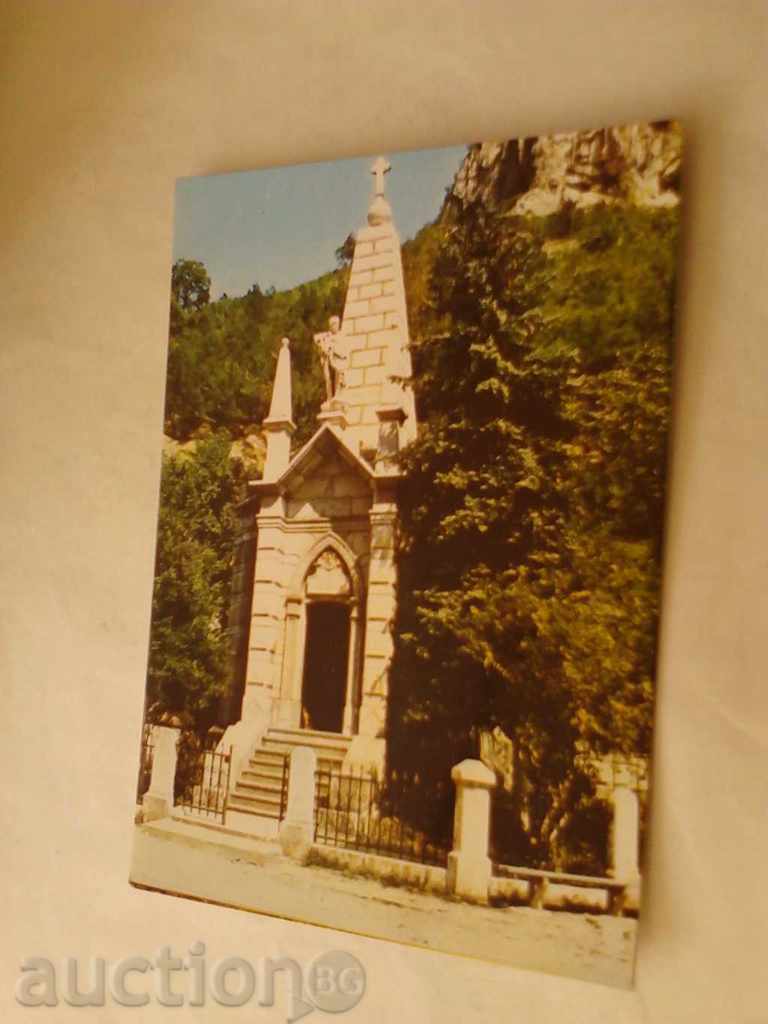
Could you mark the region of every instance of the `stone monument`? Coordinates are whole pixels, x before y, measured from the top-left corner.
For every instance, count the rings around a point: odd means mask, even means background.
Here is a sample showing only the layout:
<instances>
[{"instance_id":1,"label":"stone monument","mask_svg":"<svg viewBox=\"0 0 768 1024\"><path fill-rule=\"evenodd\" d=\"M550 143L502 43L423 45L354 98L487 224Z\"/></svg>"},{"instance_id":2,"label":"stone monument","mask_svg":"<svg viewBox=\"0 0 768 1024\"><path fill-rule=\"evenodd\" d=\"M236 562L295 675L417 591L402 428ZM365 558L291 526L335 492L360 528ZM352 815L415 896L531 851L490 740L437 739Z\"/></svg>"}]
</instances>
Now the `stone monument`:
<instances>
[{"instance_id":1,"label":"stone monument","mask_svg":"<svg viewBox=\"0 0 768 1024\"><path fill-rule=\"evenodd\" d=\"M291 357L289 340L283 339L278 358L269 415L263 424L267 446L264 473L244 507L253 562L240 578L241 640L244 683L239 722L229 727L221 743L237 747L232 779L259 745L289 752L299 746L315 747L320 757L353 769L382 767L385 757L389 665L393 649L392 622L396 606L394 549L399 474L393 456L417 434L400 242L384 188L389 164L381 157L373 165L374 184L366 224L357 232L343 316L330 319L329 331L314 335L327 389L314 436L298 451L292 451ZM238 787L234 801L244 810L244 788Z\"/></svg>"}]
</instances>

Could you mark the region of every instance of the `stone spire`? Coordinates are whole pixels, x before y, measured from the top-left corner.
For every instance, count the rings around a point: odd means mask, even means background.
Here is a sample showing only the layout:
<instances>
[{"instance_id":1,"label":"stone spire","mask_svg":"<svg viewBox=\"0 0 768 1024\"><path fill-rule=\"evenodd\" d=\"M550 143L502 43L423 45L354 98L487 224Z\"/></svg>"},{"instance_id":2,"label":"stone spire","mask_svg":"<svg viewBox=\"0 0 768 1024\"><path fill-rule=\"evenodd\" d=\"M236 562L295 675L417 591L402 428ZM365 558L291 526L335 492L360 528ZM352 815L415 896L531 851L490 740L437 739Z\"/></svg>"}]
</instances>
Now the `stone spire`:
<instances>
[{"instance_id":1,"label":"stone spire","mask_svg":"<svg viewBox=\"0 0 768 1024\"><path fill-rule=\"evenodd\" d=\"M288 466L290 461L290 441L295 428L292 418L291 364L289 339L283 337L278 355L277 364L269 413L262 425L266 436L267 449L263 477L265 481L276 480Z\"/></svg>"},{"instance_id":2,"label":"stone spire","mask_svg":"<svg viewBox=\"0 0 768 1024\"><path fill-rule=\"evenodd\" d=\"M411 376L410 344L399 235L395 227L390 204L385 194L385 176L390 170L390 163L380 156L371 167L374 183L366 224L357 233L341 328L346 354L344 383L337 396L344 406L347 424L343 431L344 440L355 452L376 460L377 469L386 470L385 462L397 449L415 437L416 427L414 400L410 386L401 382Z\"/></svg>"}]
</instances>

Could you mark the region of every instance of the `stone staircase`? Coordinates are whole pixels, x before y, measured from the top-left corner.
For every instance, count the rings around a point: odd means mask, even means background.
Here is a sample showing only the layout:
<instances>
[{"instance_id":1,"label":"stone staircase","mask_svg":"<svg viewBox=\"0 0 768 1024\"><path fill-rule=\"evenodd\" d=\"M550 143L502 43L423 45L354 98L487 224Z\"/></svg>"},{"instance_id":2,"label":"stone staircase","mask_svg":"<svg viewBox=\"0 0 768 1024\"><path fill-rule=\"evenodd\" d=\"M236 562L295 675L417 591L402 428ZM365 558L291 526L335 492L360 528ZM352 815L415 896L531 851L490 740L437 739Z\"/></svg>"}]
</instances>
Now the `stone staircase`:
<instances>
[{"instance_id":1,"label":"stone staircase","mask_svg":"<svg viewBox=\"0 0 768 1024\"><path fill-rule=\"evenodd\" d=\"M261 819L261 823L252 820L251 825L269 833L275 831L279 822L284 772L287 784L287 764L285 759L295 747L306 746L315 750L319 770L340 769L352 738L336 733L274 727L267 730L261 742L251 755L230 793L227 805L227 822L248 829L248 820L240 817L245 814L253 819Z\"/></svg>"}]
</instances>

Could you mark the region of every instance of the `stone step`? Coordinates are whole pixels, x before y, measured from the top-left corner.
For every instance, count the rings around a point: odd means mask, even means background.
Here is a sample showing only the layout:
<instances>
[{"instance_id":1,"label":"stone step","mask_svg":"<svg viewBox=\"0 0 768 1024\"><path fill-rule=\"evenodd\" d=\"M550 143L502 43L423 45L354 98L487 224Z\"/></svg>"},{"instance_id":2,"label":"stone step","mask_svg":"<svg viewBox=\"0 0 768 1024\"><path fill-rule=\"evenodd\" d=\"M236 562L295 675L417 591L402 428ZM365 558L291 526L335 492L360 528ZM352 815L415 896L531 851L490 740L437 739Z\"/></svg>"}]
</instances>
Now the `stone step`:
<instances>
[{"instance_id":1,"label":"stone step","mask_svg":"<svg viewBox=\"0 0 768 1024\"><path fill-rule=\"evenodd\" d=\"M280 814L280 801L275 802L263 796L256 796L236 792L231 795L228 805L228 809L236 804L236 809L248 809L253 813L262 813L279 818Z\"/></svg>"},{"instance_id":2,"label":"stone step","mask_svg":"<svg viewBox=\"0 0 768 1024\"><path fill-rule=\"evenodd\" d=\"M276 798L279 803L281 798L282 788L279 784L277 786L250 776L244 776L239 779L234 791L235 792L243 791L244 793L263 794Z\"/></svg>"},{"instance_id":3,"label":"stone step","mask_svg":"<svg viewBox=\"0 0 768 1024\"><path fill-rule=\"evenodd\" d=\"M250 760L257 760L263 763L268 763L273 766L278 768L282 766L284 759L284 755L287 751L273 749L269 749L259 746L252 754Z\"/></svg>"},{"instance_id":4,"label":"stone step","mask_svg":"<svg viewBox=\"0 0 768 1024\"><path fill-rule=\"evenodd\" d=\"M269 784L275 788L280 789L283 783L283 771L273 771L251 761L248 767L244 768L241 773L241 778L247 778L251 780L260 780L265 784Z\"/></svg>"},{"instance_id":5,"label":"stone step","mask_svg":"<svg viewBox=\"0 0 768 1024\"><path fill-rule=\"evenodd\" d=\"M231 795L227 805L227 813L231 810L239 813L275 819L279 819L279 806L265 801L253 799L241 798L235 793Z\"/></svg>"},{"instance_id":6,"label":"stone step","mask_svg":"<svg viewBox=\"0 0 768 1024\"><path fill-rule=\"evenodd\" d=\"M328 739L342 742L349 744L351 737L339 732L274 726L270 726L267 730L267 735L281 735L295 737L301 739L314 737L320 739Z\"/></svg>"},{"instance_id":7,"label":"stone step","mask_svg":"<svg viewBox=\"0 0 768 1024\"><path fill-rule=\"evenodd\" d=\"M308 730L297 730L270 728L262 739L262 749L291 749L298 746L307 746L319 751L327 751L335 756L343 757L348 751L351 739L341 734Z\"/></svg>"},{"instance_id":8,"label":"stone step","mask_svg":"<svg viewBox=\"0 0 768 1024\"><path fill-rule=\"evenodd\" d=\"M279 807L281 800L281 795L279 791L271 791L243 782L238 782L237 786L229 793L229 801L235 800L248 805L254 801L261 803L267 804L271 807Z\"/></svg>"},{"instance_id":9,"label":"stone step","mask_svg":"<svg viewBox=\"0 0 768 1024\"><path fill-rule=\"evenodd\" d=\"M347 752L347 748L342 747L334 748L325 746L321 747L310 746L315 751L318 761L323 760L331 762L335 765L340 764L343 760ZM280 744L276 741L265 740L264 743L270 743L270 746L264 749L271 750L277 750L289 754L300 745L293 746Z\"/></svg>"},{"instance_id":10,"label":"stone step","mask_svg":"<svg viewBox=\"0 0 768 1024\"><path fill-rule=\"evenodd\" d=\"M266 757L258 751L247 760L250 767L257 771L264 772L265 775L272 775L276 778L281 778L283 774L283 769L286 759L281 755L280 760L277 760L273 757Z\"/></svg>"},{"instance_id":11,"label":"stone step","mask_svg":"<svg viewBox=\"0 0 768 1024\"><path fill-rule=\"evenodd\" d=\"M338 733L311 730L270 728L264 736L259 746L254 750L231 791L227 805L228 812L279 821L286 754L301 746L311 747L316 752L318 768L322 771L338 770L349 748L351 739ZM324 785L321 778L320 789Z\"/></svg>"}]
</instances>

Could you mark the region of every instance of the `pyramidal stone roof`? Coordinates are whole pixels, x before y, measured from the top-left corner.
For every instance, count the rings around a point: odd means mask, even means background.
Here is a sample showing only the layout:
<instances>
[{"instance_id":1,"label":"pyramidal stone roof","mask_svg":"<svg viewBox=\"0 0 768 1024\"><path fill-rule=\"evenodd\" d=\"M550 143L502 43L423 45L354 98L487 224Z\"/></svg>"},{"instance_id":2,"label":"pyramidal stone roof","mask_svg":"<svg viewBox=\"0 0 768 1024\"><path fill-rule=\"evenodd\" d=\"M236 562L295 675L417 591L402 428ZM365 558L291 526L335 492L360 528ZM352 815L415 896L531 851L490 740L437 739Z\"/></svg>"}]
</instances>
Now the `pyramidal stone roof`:
<instances>
[{"instance_id":1,"label":"pyramidal stone roof","mask_svg":"<svg viewBox=\"0 0 768 1024\"><path fill-rule=\"evenodd\" d=\"M415 438L416 423L413 393L409 384L403 382L411 377L410 342L401 255L401 244L385 192L384 177L391 166L381 156L373 164L374 188L365 225L357 231L341 327L346 363L343 384L335 397L344 405L346 422L343 432L344 440L355 453L374 452L380 444L380 424L385 418L398 423L398 448Z\"/></svg>"},{"instance_id":2,"label":"pyramidal stone roof","mask_svg":"<svg viewBox=\"0 0 768 1024\"><path fill-rule=\"evenodd\" d=\"M335 393L324 403L318 416L320 427L302 450L291 456L292 414L290 342L283 338L279 352L269 414L263 422L267 448L262 481L251 485L256 491L285 483L311 450L331 432L337 443L344 446L357 467L378 477L397 477L396 452L416 437L415 403L410 381L412 370L400 241L393 220L391 207L384 193L384 177L391 166L380 156L372 167L375 183L365 224L357 233L342 321L325 334L315 335L315 342L331 342L338 375Z\"/></svg>"}]
</instances>

